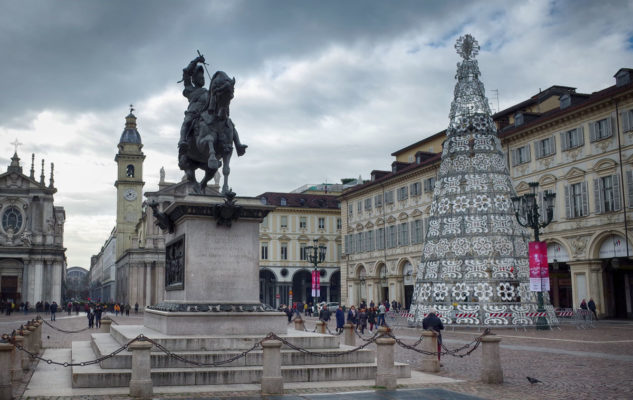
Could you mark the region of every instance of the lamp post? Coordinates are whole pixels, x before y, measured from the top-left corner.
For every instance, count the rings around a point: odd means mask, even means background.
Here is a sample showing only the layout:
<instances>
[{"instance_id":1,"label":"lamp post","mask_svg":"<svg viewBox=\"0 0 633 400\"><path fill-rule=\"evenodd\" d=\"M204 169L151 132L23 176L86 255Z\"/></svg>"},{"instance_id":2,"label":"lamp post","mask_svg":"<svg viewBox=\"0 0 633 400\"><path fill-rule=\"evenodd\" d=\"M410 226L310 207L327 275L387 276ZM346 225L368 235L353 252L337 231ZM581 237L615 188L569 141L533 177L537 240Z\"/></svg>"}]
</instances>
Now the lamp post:
<instances>
[{"instance_id":1,"label":"lamp post","mask_svg":"<svg viewBox=\"0 0 633 400\"><path fill-rule=\"evenodd\" d=\"M325 260L327 248L325 245L319 245L318 239L313 239L313 246L306 246L305 250L306 254L306 259L312 264L314 268L312 274L313 274L312 281L313 284L312 289L313 303L316 304L316 300L315 297L319 298L320 288L316 288L316 294L315 291L315 280L318 276L314 276L319 273L318 269L318 265L323 263ZM317 280L316 286L320 285L320 282Z\"/></svg>"},{"instance_id":2,"label":"lamp post","mask_svg":"<svg viewBox=\"0 0 633 400\"><path fill-rule=\"evenodd\" d=\"M539 184L535 182L528 183L532 192L519 196L511 197L516 218L519 224L524 227L533 229L535 242L539 242L539 229L547 226L552 221L554 205L555 193L547 192L544 197L544 204L546 211L542 223L540 220L539 207L536 198ZM539 316L537 320L537 329L544 330L549 328L547 320L544 316ZM541 313L545 312L544 305L543 293L542 289L538 292L538 307L537 312Z\"/></svg>"}]
</instances>

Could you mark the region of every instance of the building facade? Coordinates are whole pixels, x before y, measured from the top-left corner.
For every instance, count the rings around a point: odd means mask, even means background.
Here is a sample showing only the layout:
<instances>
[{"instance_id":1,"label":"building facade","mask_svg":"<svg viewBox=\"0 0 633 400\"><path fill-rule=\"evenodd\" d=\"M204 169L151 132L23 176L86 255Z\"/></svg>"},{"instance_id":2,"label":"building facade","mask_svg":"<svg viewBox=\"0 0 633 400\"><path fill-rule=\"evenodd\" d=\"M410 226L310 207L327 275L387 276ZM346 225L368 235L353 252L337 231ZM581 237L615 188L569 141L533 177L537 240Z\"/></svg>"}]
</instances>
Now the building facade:
<instances>
[{"instance_id":1,"label":"building facade","mask_svg":"<svg viewBox=\"0 0 633 400\"><path fill-rule=\"evenodd\" d=\"M276 307L283 304L318 302L340 302L340 272L339 263L342 250L341 235L341 221L339 203L335 195L325 194L328 190L321 188L308 186L295 193L285 193L267 192L257 196L263 204L273 205L277 208L269 214L260 225L259 233L260 249L260 302ZM312 271L315 267L309 262L307 247L314 246L316 240L319 245L326 246L326 258L318 267L320 275L320 295L316 298L312 296ZM329 186L329 194L336 191L336 187Z\"/></svg>"},{"instance_id":2,"label":"building facade","mask_svg":"<svg viewBox=\"0 0 633 400\"><path fill-rule=\"evenodd\" d=\"M38 181L35 176L34 157L32 154L30 175L24 174L16 149L6 173L0 174L0 296L3 301L28 302L30 307L34 307L38 301L61 304L62 296L62 285L66 268L65 250L63 241L65 218L64 207L54 206L54 194L58 191L54 186L52 163L50 177L47 183L44 173L44 160L42 160L42 170Z\"/></svg>"},{"instance_id":3,"label":"building facade","mask_svg":"<svg viewBox=\"0 0 633 400\"><path fill-rule=\"evenodd\" d=\"M89 296L89 284L88 279L89 275L89 271L81 267L76 266L67 268L66 272L65 287L65 300L74 299L84 299Z\"/></svg>"},{"instance_id":4,"label":"building facade","mask_svg":"<svg viewBox=\"0 0 633 400\"><path fill-rule=\"evenodd\" d=\"M633 205L633 90L631 69L620 69L615 76L617 84L591 94L576 93L574 87L554 86L493 116L503 146L507 154L511 178L518 195L528 193L530 182L539 182L539 203L547 190L556 193L554 221L542 231L541 240L548 242L548 259L550 263L551 301L555 307L578 307L582 299L594 298L601 315L633 318L633 251L629 210ZM370 182L347 190L341 196L344 254L341 262L342 298L345 304L357 304L362 300L396 300L408 306L419 263L434 182L441 157L428 152L440 152L445 135L441 132L392 154L395 158L391 171L374 171Z\"/></svg>"},{"instance_id":5,"label":"building facade","mask_svg":"<svg viewBox=\"0 0 633 400\"><path fill-rule=\"evenodd\" d=\"M90 299L97 301L111 302L115 300L116 294L116 228L114 228L98 254L91 257L91 265L89 275Z\"/></svg>"}]
</instances>

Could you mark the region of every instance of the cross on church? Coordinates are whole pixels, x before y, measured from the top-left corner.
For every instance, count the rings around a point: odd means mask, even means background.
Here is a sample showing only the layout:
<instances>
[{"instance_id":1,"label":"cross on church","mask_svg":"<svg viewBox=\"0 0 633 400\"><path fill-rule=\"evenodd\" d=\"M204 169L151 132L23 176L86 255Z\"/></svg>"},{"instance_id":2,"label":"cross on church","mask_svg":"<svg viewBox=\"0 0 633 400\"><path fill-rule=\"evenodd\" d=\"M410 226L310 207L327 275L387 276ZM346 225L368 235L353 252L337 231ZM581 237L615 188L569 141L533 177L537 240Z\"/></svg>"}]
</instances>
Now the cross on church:
<instances>
[{"instance_id":1,"label":"cross on church","mask_svg":"<svg viewBox=\"0 0 633 400\"><path fill-rule=\"evenodd\" d=\"M17 154L18 146L23 145L23 143L19 142L17 138L16 138L14 142L10 143L10 144L14 145L15 149L15 153Z\"/></svg>"}]
</instances>

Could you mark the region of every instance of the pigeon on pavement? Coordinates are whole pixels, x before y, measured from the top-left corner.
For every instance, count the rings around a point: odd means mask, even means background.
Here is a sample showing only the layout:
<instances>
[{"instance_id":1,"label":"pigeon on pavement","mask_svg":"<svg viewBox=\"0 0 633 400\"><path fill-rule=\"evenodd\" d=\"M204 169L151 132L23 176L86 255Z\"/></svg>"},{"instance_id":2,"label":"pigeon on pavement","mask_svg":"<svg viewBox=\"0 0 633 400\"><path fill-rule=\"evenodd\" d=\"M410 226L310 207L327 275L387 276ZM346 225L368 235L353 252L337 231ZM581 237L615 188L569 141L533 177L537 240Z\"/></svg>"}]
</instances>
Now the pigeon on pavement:
<instances>
[{"instance_id":1,"label":"pigeon on pavement","mask_svg":"<svg viewBox=\"0 0 633 400\"><path fill-rule=\"evenodd\" d=\"M538 380L539 379L533 378L528 376L527 379L531 384L542 383L542 381Z\"/></svg>"}]
</instances>

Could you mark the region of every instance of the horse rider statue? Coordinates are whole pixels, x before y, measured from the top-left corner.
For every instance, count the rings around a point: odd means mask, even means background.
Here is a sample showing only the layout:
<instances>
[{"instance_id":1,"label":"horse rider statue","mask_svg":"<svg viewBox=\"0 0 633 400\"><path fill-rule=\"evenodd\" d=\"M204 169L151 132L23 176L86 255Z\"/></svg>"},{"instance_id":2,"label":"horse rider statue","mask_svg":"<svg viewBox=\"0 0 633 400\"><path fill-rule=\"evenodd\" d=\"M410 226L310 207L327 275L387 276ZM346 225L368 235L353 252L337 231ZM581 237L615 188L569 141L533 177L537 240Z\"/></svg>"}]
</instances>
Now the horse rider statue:
<instances>
[{"instance_id":1,"label":"horse rider statue","mask_svg":"<svg viewBox=\"0 0 633 400\"><path fill-rule=\"evenodd\" d=\"M204 71L205 59L200 55L183 68L183 79L184 87L183 94L189 102L181 128L178 146L178 164L180 169L184 171L189 182L194 183L194 192L204 194L207 183L221 167L224 178L222 193L226 195L231 191L228 185L228 177L230 173L230 161L234 144L238 156L244 156L247 146L240 142L238 133L229 117L229 104L234 95L235 78L230 79L224 71L217 71L211 79L209 91L204 87L205 83ZM198 183L195 176L195 171L199 168L205 172L203 179Z\"/></svg>"}]
</instances>

